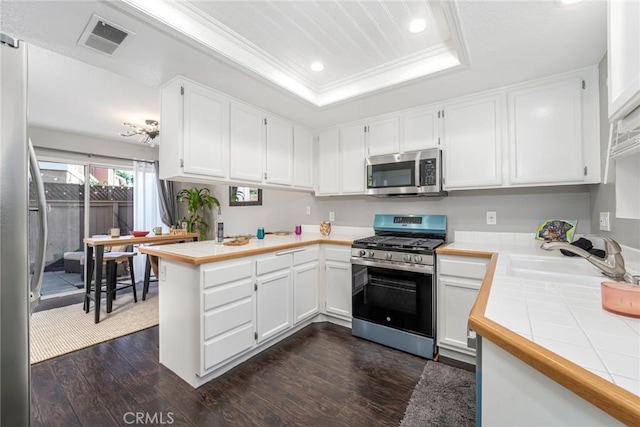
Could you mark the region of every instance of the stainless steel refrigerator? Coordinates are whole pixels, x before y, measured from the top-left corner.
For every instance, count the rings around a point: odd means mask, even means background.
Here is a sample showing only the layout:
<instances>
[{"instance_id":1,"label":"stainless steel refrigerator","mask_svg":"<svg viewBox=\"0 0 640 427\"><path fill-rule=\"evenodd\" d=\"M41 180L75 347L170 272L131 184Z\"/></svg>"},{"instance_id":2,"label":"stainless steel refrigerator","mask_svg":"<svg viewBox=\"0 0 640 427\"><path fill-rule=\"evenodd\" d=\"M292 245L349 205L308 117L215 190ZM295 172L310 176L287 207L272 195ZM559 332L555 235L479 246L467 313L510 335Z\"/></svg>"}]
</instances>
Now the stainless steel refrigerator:
<instances>
[{"instance_id":1,"label":"stainless steel refrigerator","mask_svg":"<svg viewBox=\"0 0 640 427\"><path fill-rule=\"evenodd\" d=\"M31 313L40 300L40 287L44 264L44 250L46 246L46 213L43 187L34 151L27 134L27 44L0 33L0 426L28 426L30 418L30 368L29 345L29 321ZM29 174L37 195L39 218L37 251L31 272L28 247Z\"/></svg>"}]
</instances>

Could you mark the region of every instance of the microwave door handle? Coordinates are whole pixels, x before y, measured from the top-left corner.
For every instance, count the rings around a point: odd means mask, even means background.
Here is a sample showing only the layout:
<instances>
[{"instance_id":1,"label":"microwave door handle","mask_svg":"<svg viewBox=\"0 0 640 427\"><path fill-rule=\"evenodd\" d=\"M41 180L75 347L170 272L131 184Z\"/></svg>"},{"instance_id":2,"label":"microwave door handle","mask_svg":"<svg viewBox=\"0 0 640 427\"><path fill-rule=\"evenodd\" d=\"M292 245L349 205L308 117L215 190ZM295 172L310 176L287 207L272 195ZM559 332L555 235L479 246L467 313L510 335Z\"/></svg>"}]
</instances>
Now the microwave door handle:
<instances>
[{"instance_id":1,"label":"microwave door handle","mask_svg":"<svg viewBox=\"0 0 640 427\"><path fill-rule=\"evenodd\" d=\"M421 160L417 160L415 164L415 186L419 188L420 186L421 188L422 180L422 168L421 164L422 164Z\"/></svg>"}]
</instances>

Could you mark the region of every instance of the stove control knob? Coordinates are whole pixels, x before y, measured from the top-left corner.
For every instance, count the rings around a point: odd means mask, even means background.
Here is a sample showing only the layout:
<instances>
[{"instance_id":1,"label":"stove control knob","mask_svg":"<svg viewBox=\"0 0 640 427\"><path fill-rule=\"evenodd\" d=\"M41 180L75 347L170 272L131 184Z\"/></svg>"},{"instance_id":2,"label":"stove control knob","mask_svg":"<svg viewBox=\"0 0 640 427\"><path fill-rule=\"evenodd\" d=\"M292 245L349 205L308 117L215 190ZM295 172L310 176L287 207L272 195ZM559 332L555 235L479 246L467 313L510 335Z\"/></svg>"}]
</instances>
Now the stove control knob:
<instances>
[{"instance_id":1,"label":"stove control knob","mask_svg":"<svg viewBox=\"0 0 640 427\"><path fill-rule=\"evenodd\" d=\"M360 257L364 257L366 253L366 251L364 250L359 250L358 254Z\"/></svg>"},{"instance_id":2,"label":"stove control knob","mask_svg":"<svg viewBox=\"0 0 640 427\"><path fill-rule=\"evenodd\" d=\"M409 255L404 255L403 260L406 262L411 262L412 260L412 256L408 254Z\"/></svg>"},{"instance_id":3,"label":"stove control knob","mask_svg":"<svg viewBox=\"0 0 640 427\"><path fill-rule=\"evenodd\" d=\"M368 256L371 258L375 257L374 256L374 252L373 250L369 250L368 252Z\"/></svg>"},{"instance_id":4,"label":"stove control knob","mask_svg":"<svg viewBox=\"0 0 640 427\"><path fill-rule=\"evenodd\" d=\"M419 263L423 262L422 261L422 256L420 255L414 255L413 260L414 258L414 262Z\"/></svg>"},{"instance_id":5,"label":"stove control knob","mask_svg":"<svg viewBox=\"0 0 640 427\"><path fill-rule=\"evenodd\" d=\"M392 260L393 256L392 253L388 252L387 254L386 252L385 259L388 260Z\"/></svg>"}]
</instances>

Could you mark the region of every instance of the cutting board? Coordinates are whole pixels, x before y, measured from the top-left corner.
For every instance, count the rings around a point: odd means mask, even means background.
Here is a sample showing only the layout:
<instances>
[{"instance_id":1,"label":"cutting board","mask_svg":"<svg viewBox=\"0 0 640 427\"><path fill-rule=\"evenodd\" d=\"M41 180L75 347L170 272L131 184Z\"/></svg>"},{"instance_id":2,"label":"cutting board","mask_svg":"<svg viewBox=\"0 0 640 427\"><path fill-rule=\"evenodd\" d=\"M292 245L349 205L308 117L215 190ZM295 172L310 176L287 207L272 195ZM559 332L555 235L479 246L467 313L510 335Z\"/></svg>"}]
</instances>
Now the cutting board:
<instances>
[{"instance_id":1,"label":"cutting board","mask_svg":"<svg viewBox=\"0 0 640 427\"><path fill-rule=\"evenodd\" d=\"M236 238L236 239L228 241L223 242L223 245L230 246L239 246L244 245L249 243L249 239L247 238Z\"/></svg>"}]
</instances>

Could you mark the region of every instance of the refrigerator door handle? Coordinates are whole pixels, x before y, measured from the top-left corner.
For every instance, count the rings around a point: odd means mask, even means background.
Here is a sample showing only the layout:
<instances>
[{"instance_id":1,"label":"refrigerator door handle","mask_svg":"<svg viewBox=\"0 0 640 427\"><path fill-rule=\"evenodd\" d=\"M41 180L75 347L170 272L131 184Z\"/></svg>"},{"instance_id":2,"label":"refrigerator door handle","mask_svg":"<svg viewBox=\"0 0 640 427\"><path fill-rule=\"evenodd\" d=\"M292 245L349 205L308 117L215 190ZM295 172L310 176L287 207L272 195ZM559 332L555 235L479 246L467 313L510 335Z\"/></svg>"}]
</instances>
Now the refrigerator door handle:
<instances>
[{"instance_id":1,"label":"refrigerator door handle","mask_svg":"<svg viewBox=\"0 0 640 427\"><path fill-rule=\"evenodd\" d=\"M29 138L28 148L29 146L29 155L30 173L34 184L39 213L38 218L39 225L37 231L38 235L38 239L34 269L34 273L31 280L30 287L30 309L32 313L41 300L41 294L42 278L44 269L46 245L48 232L47 225L47 207L44 186L34 148Z\"/></svg>"}]
</instances>

